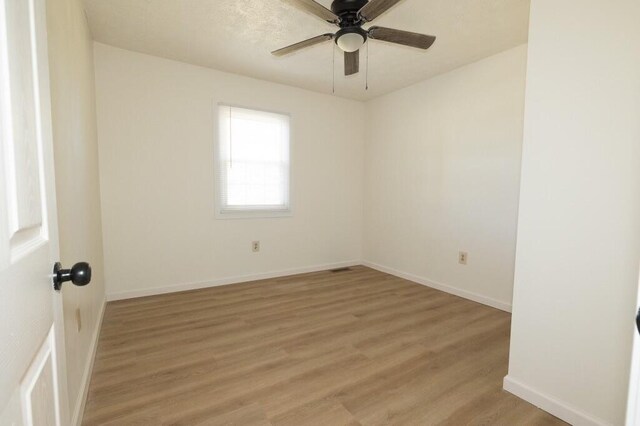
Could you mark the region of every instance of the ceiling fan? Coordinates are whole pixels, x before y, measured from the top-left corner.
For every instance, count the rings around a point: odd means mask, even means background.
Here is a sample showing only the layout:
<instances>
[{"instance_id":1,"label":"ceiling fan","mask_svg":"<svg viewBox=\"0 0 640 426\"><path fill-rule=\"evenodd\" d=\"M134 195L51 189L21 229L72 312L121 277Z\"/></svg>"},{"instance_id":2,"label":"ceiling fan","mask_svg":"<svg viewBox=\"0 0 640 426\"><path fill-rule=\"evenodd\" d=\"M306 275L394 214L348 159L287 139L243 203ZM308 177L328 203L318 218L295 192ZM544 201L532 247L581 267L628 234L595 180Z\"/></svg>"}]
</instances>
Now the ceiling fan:
<instances>
[{"instance_id":1,"label":"ceiling fan","mask_svg":"<svg viewBox=\"0 0 640 426\"><path fill-rule=\"evenodd\" d=\"M313 0L287 0L301 9L315 15L328 22L336 25L340 28L335 34L329 33L317 36L271 52L276 56L283 56L297 51L332 39L344 53L345 76L352 75L359 72L359 50L369 38L427 50L435 41L437 37L428 35L377 26L373 26L367 29L361 28L364 24L369 23L402 0L333 0L330 10Z\"/></svg>"}]
</instances>

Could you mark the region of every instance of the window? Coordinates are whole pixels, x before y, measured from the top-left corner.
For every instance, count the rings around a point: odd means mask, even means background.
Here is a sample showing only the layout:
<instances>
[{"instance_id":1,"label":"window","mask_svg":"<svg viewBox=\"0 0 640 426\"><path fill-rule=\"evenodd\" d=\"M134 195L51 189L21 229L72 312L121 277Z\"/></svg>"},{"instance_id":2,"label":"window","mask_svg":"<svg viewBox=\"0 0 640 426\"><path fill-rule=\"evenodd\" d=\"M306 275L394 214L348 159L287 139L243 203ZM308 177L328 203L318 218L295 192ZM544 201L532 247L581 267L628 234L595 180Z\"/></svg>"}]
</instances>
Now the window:
<instances>
[{"instance_id":1,"label":"window","mask_svg":"<svg viewBox=\"0 0 640 426\"><path fill-rule=\"evenodd\" d=\"M288 215L290 211L289 171L290 167L289 133L290 117L286 115L223 105L218 107L219 134L217 152L218 184L219 188L217 212L219 217L263 217Z\"/></svg>"}]
</instances>

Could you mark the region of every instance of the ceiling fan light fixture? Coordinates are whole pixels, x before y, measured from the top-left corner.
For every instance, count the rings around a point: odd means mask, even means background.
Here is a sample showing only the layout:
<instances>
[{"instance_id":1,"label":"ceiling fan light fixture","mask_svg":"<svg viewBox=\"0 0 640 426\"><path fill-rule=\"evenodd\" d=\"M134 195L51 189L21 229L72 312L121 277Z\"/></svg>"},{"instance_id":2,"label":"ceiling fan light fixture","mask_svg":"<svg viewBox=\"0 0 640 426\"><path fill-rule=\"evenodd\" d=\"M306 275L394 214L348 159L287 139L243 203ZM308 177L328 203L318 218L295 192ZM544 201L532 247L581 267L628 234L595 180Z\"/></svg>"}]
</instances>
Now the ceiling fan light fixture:
<instances>
[{"instance_id":1,"label":"ceiling fan light fixture","mask_svg":"<svg viewBox=\"0 0 640 426\"><path fill-rule=\"evenodd\" d=\"M337 38L336 43L341 50L349 53L357 51L363 46L366 40L364 36L358 32L348 32L343 34L342 34Z\"/></svg>"}]
</instances>

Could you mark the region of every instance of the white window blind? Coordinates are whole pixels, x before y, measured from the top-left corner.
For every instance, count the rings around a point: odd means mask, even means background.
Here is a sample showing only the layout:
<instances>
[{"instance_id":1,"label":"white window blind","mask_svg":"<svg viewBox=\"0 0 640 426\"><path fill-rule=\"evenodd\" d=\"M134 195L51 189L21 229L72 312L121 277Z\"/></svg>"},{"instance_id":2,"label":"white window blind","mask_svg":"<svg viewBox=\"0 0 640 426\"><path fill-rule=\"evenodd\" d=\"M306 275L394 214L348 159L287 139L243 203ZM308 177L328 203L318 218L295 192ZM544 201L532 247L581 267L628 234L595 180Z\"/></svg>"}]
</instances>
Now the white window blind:
<instances>
[{"instance_id":1,"label":"white window blind","mask_svg":"<svg viewBox=\"0 0 640 426\"><path fill-rule=\"evenodd\" d=\"M241 213L286 213L290 211L289 177L290 166L289 133L290 117L287 115L223 105L219 105L219 137L218 150L219 214L230 215Z\"/></svg>"}]
</instances>

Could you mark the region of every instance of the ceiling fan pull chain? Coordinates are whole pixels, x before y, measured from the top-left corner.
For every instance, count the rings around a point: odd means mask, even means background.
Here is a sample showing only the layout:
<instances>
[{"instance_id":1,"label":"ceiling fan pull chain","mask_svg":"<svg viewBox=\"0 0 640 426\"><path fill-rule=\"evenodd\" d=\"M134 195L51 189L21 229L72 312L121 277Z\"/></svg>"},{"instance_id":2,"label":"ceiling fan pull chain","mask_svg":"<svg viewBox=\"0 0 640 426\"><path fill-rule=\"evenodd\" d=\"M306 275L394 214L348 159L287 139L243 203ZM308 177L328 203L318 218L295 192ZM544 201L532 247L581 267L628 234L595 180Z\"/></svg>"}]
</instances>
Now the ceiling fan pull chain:
<instances>
[{"instance_id":1,"label":"ceiling fan pull chain","mask_svg":"<svg viewBox=\"0 0 640 426\"><path fill-rule=\"evenodd\" d=\"M332 94L335 94L335 48L336 50L335 44L332 43Z\"/></svg>"},{"instance_id":2,"label":"ceiling fan pull chain","mask_svg":"<svg viewBox=\"0 0 640 426\"><path fill-rule=\"evenodd\" d=\"M369 43L367 43L366 48L366 61L365 80L365 90L367 90L367 92L369 87L368 85L369 65Z\"/></svg>"}]
</instances>

